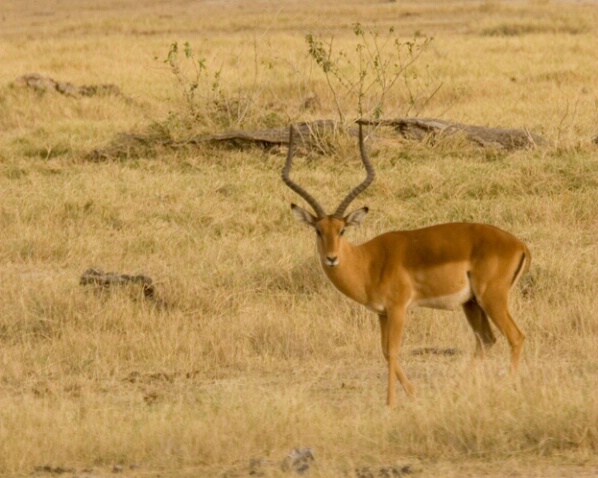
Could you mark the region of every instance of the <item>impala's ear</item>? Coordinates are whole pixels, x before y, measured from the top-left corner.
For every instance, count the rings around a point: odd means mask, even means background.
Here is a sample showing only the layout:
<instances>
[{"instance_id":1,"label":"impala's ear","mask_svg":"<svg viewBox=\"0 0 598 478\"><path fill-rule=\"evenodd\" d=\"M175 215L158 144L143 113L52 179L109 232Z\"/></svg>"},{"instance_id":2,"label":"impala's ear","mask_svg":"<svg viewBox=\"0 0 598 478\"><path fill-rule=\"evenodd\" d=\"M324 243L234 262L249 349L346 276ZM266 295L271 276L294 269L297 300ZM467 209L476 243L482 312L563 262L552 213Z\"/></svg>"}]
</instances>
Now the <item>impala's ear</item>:
<instances>
[{"instance_id":1,"label":"impala's ear","mask_svg":"<svg viewBox=\"0 0 598 478\"><path fill-rule=\"evenodd\" d=\"M360 225L363 220L368 212L369 211L368 207L364 207L354 211L347 215L344 219L346 226L356 226Z\"/></svg>"},{"instance_id":2,"label":"impala's ear","mask_svg":"<svg viewBox=\"0 0 598 478\"><path fill-rule=\"evenodd\" d=\"M315 227L316 222L317 218L304 209L294 204L291 204L291 207L293 214L298 222L305 224L309 226Z\"/></svg>"}]
</instances>

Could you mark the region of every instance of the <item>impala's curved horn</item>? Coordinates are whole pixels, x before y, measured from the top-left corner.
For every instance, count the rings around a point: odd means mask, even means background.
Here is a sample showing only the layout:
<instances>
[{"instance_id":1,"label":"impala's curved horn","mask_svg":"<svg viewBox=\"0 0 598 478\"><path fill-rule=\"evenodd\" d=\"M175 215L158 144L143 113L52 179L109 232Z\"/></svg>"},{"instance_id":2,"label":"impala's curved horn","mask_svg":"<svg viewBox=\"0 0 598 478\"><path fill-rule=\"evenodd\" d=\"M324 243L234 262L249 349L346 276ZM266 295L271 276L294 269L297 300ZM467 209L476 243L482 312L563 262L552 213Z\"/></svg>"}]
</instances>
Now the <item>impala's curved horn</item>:
<instances>
[{"instance_id":1,"label":"impala's curved horn","mask_svg":"<svg viewBox=\"0 0 598 478\"><path fill-rule=\"evenodd\" d=\"M364 181L352 190L345 198L338 207L333 215L336 218L341 219L345 211L349 204L371 184L375 177L375 171L368 157L364 143L362 125L360 121L359 126L359 144L362 161L365 167L367 174L367 176Z\"/></svg>"},{"instance_id":2,"label":"impala's curved horn","mask_svg":"<svg viewBox=\"0 0 598 478\"><path fill-rule=\"evenodd\" d=\"M326 217L326 215L323 209L313 196L312 196L300 186L290 179L289 174L292 164L292 160L294 152L294 144L293 137L294 129L291 124L289 134L289 148L285 166L282 171L282 179L287 186L298 194L312 207L318 218Z\"/></svg>"}]
</instances>

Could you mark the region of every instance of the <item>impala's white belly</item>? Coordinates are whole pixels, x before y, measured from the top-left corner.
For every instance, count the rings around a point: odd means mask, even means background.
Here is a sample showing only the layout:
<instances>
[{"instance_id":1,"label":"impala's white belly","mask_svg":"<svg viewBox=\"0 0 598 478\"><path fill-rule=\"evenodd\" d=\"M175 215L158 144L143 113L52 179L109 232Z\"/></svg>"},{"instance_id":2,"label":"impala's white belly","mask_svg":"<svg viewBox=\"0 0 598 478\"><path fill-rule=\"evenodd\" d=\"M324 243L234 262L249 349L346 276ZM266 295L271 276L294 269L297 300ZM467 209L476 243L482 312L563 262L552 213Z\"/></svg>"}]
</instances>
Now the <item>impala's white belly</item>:
<instances>
[{"instance_id":1,"label":"impala's white belly","mask_svg":"<svg viewBox=\"0 0 598 478\"><path fill-rule=\"evenodd\" d=\"M454 262L437 265L437 266L413 272L411 278L412 294L409 306L424 307L447 310L454 310L470 300L474 297L468 271L469 265L467 261L461 262Z\"/></svg>"},{"instance_id":2,"label":"impala's white belly","mask_svg":"<svg viewBox=\"0 0 598 478\"><path fill-rule=\"evenodd\" d=\"M414 297L410 305L412 306L423 307L447 310L453 310L472 299L473 295L468 283L464 288L456 292L449 294L430 297L424 297L420 298Z\"/></svg>"}]
</instances>

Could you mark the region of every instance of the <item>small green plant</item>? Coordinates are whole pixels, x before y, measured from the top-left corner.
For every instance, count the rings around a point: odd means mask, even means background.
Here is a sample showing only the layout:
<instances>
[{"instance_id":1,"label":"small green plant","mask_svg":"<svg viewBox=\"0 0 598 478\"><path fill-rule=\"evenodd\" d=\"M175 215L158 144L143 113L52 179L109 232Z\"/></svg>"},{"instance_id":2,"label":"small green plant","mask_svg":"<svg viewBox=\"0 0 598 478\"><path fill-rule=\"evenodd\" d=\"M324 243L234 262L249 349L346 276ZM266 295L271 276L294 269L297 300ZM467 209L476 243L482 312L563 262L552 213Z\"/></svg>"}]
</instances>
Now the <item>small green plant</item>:
<instances>
[{"instance_id":1,"label":"small green plant","mask_svg":"<svg viewBox=\"0 0 598 478\"><path fill-rule=\"evenodd\" d=\"M224 119L219 106L222 102L224 97L221 82L222 67L212 70L208 68L206 58L197 56L189 42L183 43L182 54L178 42L173 42L170 46L166 57L163 61L169 68L181 89L184 103L182 108L171 111L165 123L160 124L163 130L165 128L170 131L180 128L188 130L198 126L212 126L214 122L222 123Z\"/></svg>"},{"instance_id":2,"label":"small green plant","mask_svg":"<svg viewBox=\"0 0 598 478\"><path fill-rule=\"evenodd\" d=\"M205 106L210 106L217 98L222 96L222 92L220 82L222 66L212 74L210 74L207 67L205 58L197 58L189 42L185 42L183 46L184 57L188 66L190 66L190 74L183 68L179 56L179 47L178 42L173 42L163 63L167 64L180 85L190 113L195 117L198 112L198 104L197 91L202 83L211 83L209 86L208 95L204 97Z\"/></svg>"},{"instance_id":3,"label":"small green plant","mask_svg":"<svg viewBox=\"0 0 598 478\"><path fill-rule=\"evenodd\" d=\"M253 69L241 71L243 54L235 58L227 55L221 59L220 66L212 67L207 59L197 54L188 41L181 48L177 42L172 42L166 57L163 61L169 68L179 85L184 99L184 107L171 112L165 123L159 126L171 130L175 129L216 131L222 129L269 125L278 121L277 113L263 106L264 96L269 84L262 72L273 67L270 64L259 60L257 45L253 45L254 60L251 64ZM228 72L226 78L223 64L236 64L237 71Z\"/></svg>"},{"instance_id":4,"label":"small green plant","mask_svg":"<svg viewBox=\"0 0 598 478\"><path fill-rule=\"evenodd\" d=\"M376 119L381 118L386 112L387 97L401 84L407 95L407 112L420 104L420 95L413 87L418 78L412 67L421 56L432 40L431 37L416 35L409 41L401 41L392 26L384 36L372 30L367 30L359 23L355 23L352 28L357 41L352 52L336 48L333 36L328 40L323 40L310 33L306 37L309 55L324 72L328 86L333 96L340 120L344 123L346 115L343 99L354 95L357 99L356 112L359 117L370 116ZM441 86L437 86L423 104L427 103Z\"/></svg>"}]
</instances>

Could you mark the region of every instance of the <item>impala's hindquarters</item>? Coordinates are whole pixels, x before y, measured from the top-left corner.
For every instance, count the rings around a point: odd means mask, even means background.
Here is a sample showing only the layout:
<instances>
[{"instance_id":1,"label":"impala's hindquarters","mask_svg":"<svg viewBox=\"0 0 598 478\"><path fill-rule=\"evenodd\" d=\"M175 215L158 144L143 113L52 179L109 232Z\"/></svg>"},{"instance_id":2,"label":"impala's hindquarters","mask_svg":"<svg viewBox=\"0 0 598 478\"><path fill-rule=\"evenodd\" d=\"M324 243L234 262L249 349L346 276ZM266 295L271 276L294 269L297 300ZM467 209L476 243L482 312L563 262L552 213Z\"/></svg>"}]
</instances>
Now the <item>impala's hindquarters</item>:
<instances>
[{"instance_id":1,"label":"impala's hindquarters","mask_svg":"<svg viewBox=\"0 0 598 478\"><path fill-rule=\"evenodd\" d=\"M511 350L511 373L515 375L518 369L521 352L525 338L524 333L518 328L509 311L507 301L502 292L492 288L489 288L480 299L480 306L487 315L508 340Z\"/></svg>"},{"instance_id":2,"label":"impala's hindquarters","mask_svg":"<svg viewBox=\"0 0 598 478\"><path fill-rule=\"evenodd\" d=\"M529 268L531 256L526 246L520 243L524 250L519 256L514 271L509 274L505 271L490 276L486 273L484 281L472 282L472 288L474 292L474 299L463 305L464 312L477 338L476 355L483 356L484 350L490 347L496 340L490 326L488 318L492 321L502 334L506 337L511 349L511 374L515 375L518 369L521 353L525 339L525 335L519 328L512 317L508 308L509 292L518 280Z\"/></svg>"}]
</instances>

